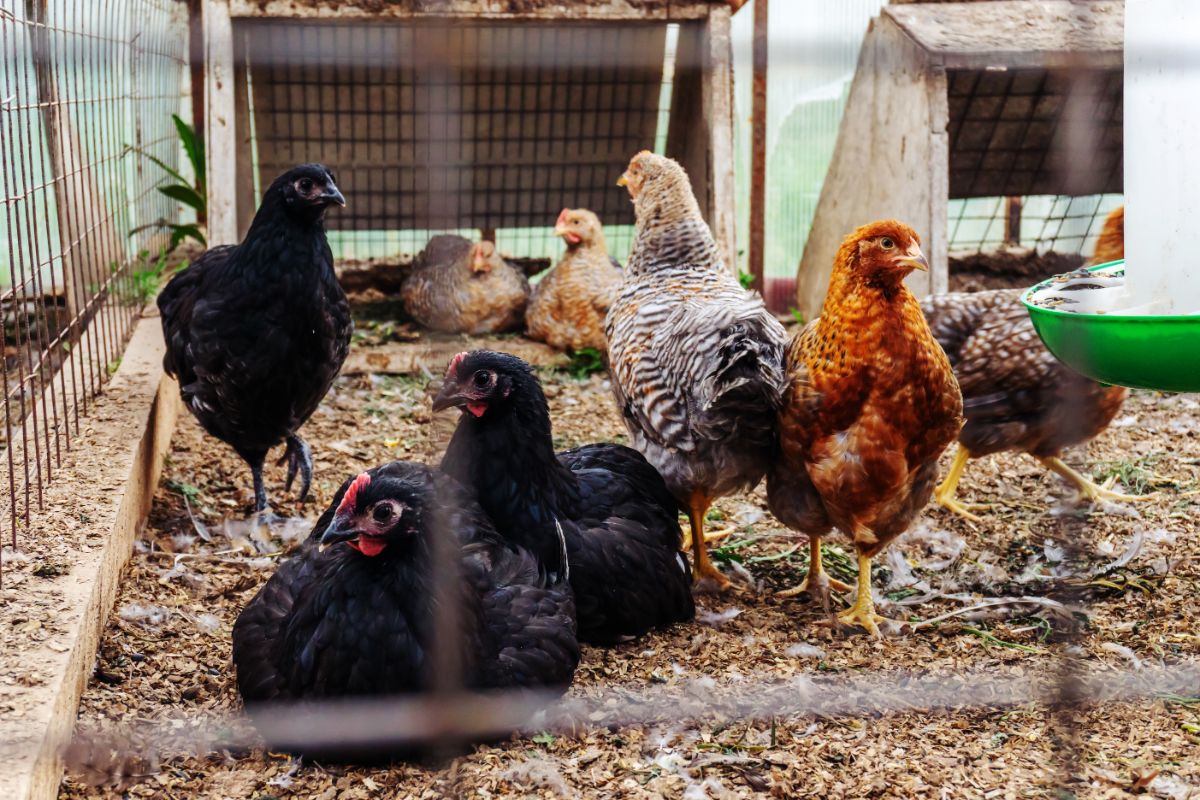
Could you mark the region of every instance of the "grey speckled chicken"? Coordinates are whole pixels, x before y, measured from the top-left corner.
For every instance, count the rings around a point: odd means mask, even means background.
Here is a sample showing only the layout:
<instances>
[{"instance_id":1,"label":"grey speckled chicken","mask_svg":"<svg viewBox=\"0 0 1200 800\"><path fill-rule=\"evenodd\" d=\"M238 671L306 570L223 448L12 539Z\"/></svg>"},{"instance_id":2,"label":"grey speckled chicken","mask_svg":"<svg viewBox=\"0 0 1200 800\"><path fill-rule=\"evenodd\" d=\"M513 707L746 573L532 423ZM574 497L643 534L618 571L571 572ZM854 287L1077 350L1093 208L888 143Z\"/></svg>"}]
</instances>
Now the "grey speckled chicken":
<instances>
[{"instance_id":1,"label":"grey speckled chicken","mask_svg":"<svg viewBox=\"0 0 1200 800\"><path fill-rule=\"evenodd\" d=\"M706 512L715 498L755 486L765 473L774 447L775 421L785 383L782 360L786 337L782 325L768 312L760 296L744 289L724 265L710 230L701 215L686 173L675 161L645 151L634 157L621 179L634 201L638 231L623 284L606 320L614 392L633 443L659 471L690 517L696 577L729 584L707 555L703 525Z\"/></svg>"},{"instance_id":2,"label":"grey speckled chicken","mask_svg":"<svg viewBox=\"0 0 1200 800\"><path fill-rule=\"evenodd\" d=\"M619 264L609 256L600 220L588 209L564 209L556 221L555 234L563 237L567 244L567 251L559 262L535 287L527 312L527 332L530 337L544 342L558 349L575 351L590 347L605 353L607 346L604 328L606 314L624 276Z\"/></svg>"},{"instance_id":3,"label":"grey speckled chicken","mask_svg":"<svg viewBox=\"0 0 1200 800\"><path fill-rule=\"evenodd\" d=\"M407 312L422 326L443 332L476 334L495 333L520 329L523 325L525 309L530 290L526 276L501 258L491 242L472 243L463 237L452 235L440 235L432 238L417 258L401 289L402 301Z\"/></svg>"},{"instance_id":4,"label":"grey speckled chicken","mask_svg":"<svg viewBox=\"0 0 1200 800\"><path fill-rule=\"evenodd\" d=\"M1062 449L1089 441L1104 431L1119 412L1129 392L1124 387L1102 385L1083 376L1058 361L1042 343L1020 299L1020 290L1000 290L971 293L947 293L924 299L920 304L938 341L949 356L963 393L965 424L959 438L959 447L949 474L934 494L941 506L975 521L979 519L971 512L982 507L959 502L954 495L968 460L1011 449L1028 453L1076 487L1090 501L1104 499L1125 501L1143 499L1101 488L1062 461ZM1091 263L1100 264L1123 258L1123 206L1107 216Z\"/></svg>"}]
</instances>

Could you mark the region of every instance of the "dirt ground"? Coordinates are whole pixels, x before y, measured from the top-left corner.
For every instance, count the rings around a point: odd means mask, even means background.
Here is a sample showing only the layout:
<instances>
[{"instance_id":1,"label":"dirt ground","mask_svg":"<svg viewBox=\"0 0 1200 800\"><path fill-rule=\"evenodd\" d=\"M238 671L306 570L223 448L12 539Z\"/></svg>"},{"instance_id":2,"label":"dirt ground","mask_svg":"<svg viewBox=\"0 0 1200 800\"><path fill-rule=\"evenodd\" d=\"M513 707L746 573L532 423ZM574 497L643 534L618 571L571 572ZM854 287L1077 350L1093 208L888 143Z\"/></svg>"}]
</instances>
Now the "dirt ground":
<instances>
[{"instance_id":1,"label":"dirt ground","mask_svg":"<svg viewBox=\"0 0 1200 800\"><path fill-rule=\"evenodd\" d=\"M798 797L980 798L1200 797L1200 691L1067 713L1032 704L991 708L982 693L974 705L951 709L744 721L720 717L538 734L478 748L441 769L412 765L365 769L301 762L261 750L206 749L174 744L210 716L234 713L238 706L230 658L230 630L238 612L272 572L281 551L308 531L301 522L262 536L244 522L251 504L248 470L225 445L208 438L186 414L180 424L148 524L129 565L79 713L79 735L60 797L212 798L529 797L661 798ZM991 598L1031 596L1076 601L1072 610L1012 603L956 616L878 642L861 635L830 635L817 604L773 595L804 577L806 549L766 512L763 491L718 501L712 516L738 527L716 557L740 578L730 592L698 595L698 621L607 650L587 647L570 696L586 698L618 686L640 691L708 678L717 690L771 678L865 676L905 672L939 676L969 670L995 676L1052 672L1066 653L1094 668L1177 663L1200 656L1200 533L1195 522L1200 472L1200 403L1190 397L1138 392L1108 433L1067 459L1103 479L1114 476L1132 493L1157 492L1149 501L1100 509L1077 506L1071 490L1027 456L1003 455L972 463L960 490L965 500L997 503L976 525L931 506L911 532L878 561L873 580L885 614L912 622L968 609ZM267 483L279 514L314 519L346 476L391 459L435 460L454 426L454 412L431 418L426 376L344 375L303 432L316 454L313 498L302 507L281 490L283 467L271 468ZM605 376L543 370L558 447L625 438ZM827 560L835 576L853 578L853 561L835 540ZM362 330L355 347L369 348L394 335L386 326ZM1081 556L1073 575L1064 565L1072 548Z\"/></svg>"}]
</instances>

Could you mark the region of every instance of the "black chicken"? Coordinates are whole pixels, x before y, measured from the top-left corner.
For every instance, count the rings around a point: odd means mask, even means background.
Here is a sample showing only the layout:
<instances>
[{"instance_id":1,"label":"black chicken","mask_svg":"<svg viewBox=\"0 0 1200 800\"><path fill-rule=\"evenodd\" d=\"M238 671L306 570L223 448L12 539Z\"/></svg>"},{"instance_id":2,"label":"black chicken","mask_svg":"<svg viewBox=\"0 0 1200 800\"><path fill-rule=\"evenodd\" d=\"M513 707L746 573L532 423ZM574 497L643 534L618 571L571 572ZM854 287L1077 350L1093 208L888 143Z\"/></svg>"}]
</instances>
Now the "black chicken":
<instances>
[{"instance_id":1,"label":"black chicken","mask_svg":"<svg viewBox=\"0 0 1200 800\"><path fill-rule=\"evenodd\" d=\"M347 354L352 328L348 302L336 278L323 222L327 207L346 204L330 172L320 164L305 164L286 172L271 184L242 244L212 248L172 278L158 298L166 347L164 369L179 381L182 399L207 432L231 445L252 469L256 512L268 505L261 472L268 450L286 441L287 490L299 472L302 479L300 498L306 498L311 482L312 460L308 446L296 433L327 393Z\"/></svg>"},{"instance_id":2,"label":"black chicken","mask_svg":"<svg viewBox=\"0 0 1200 800\"><path fill-rule=\"evenodd\" d=\"M529 365L514 355L485 351L455 355L433 409L458 407L464 410L441 467L473 492L501 534L534 552L551 571L566 571L558 548L558 525L565 534L570 583L575 593L579 639L590 643L611 644L694 616L688 564L679 551L681 542L677 503L658 472L636 450L616 444L592 444L555 455L548 406L540 384Z\"/></svg>"},{"instance_id":3,"label":"black chicken","mask_svg":"<svg viewBox=\"0 0 1200 800\"><path fill-rule=\"evenodd\" d=\"M369 470L344 483L297 554L285 561L240 614L233 628L233 656L240 694L251 711L268 702L420 693L432 685L430 654L434 639L435 590L432 561L436 535L454 535L458 574L452 596L458 599L460 639L449 643L461 655L465 688L479 689L510 687L564 691L570 684L579 658L570 588L545 574L532 554L498 535L478 505L450 478L413 462L395 462Z\"/></svg>"}]
</instances>

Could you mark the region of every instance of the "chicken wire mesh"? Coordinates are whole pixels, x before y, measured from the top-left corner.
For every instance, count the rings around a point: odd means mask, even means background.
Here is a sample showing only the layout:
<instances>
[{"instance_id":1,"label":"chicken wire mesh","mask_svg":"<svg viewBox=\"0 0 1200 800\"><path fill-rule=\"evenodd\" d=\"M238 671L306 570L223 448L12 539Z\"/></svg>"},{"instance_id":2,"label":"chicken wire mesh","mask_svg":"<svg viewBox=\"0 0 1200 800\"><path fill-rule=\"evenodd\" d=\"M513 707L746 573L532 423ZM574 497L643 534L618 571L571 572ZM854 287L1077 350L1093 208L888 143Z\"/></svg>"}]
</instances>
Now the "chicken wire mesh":
<instances>
[{"instance_id":1,"label":"chicken wire mesh","mask_svg":"<svg viewBox=\"0 0 1200 800\"><path fill-rule=\"evenodd\" d=\"M459 161L473 145L513 144L520 150L541 140L542 128L525 131L520 120L512 137L494 137L484 129L458 129L447 139L440 136L466 92L493 98L481 118L502 117L497 108L520 83L495 76L421 76L416 65L396 61L396 52L413 53L413 33L384 26L367 29L366 39L353 38L376 63L356 66L340 63L349 41L344 27L328 27L329 49L307 48L294 38L312 26L277 27L286 57L245 29L241 45L252 61L247 81L255 132L254 174L259 186L292 163L315 158L332 165L353 205L332 217L331 241L338 257L390 256L417 251L434 232L458 232L474 238L482 228L493 232L501 248L518 255L551 256L559 245L539 219L553 217L561 205L577 205L564 194L602 185L639 145L616 137L612 156L588 174L572 177L569 169L546 177L546 183L525 183L519 155L470 156L472 171L464 172ZM30 419L35 473L26 459L24 512L41 478L42 457L50 478L51 444L68 447L82 409L101 384L137 310L119 294L134 281L135 250L157 248L162 234L146 228L129 242L117 233L178 214L153 191L161 176L124 147L131 123L138 134L138 147L173 165L178 162L168 119L177 106L182 50L169 43L183 38L169 4L129 3L121 13L158 20L163 40L151 50L137 34L96 36L97 59L76 65L76 93L53 101L49 107L80 106L71 114L110 113L110 128L72 120L88 162L53 179L53 160L20 151L15 161L5 157L4 194L10 229L43 234L9 236L10 269L10 303L36 284L44 292L32 301L32 321L6 323L4 345L14 342L42 360L18 373L12 384L32 387L19 393L19 420ZM358 737L365 743L403 739L436 741L461 734L491 734L512 729L570 731L591 726L681 722L716 713L724 720L772 719L776 716L853 717L911 709L1009 708L1037 703L1055 706L1160 697L1164 692L1187 693L1197 684L1194 668L1079 671L1071 646L1078 632L1069 628L1055 645L1063 672L1010 678L967 673L939 678L897 672L866 679L834 677L816 689L808 679L779 682L770 677L716 690L704 679L661 694L656 687L636 693L620 688L566 704L531 724L526 721L539 705L525 695L506 697L446 696L423 701L281 711L273 725L292 731L321 731L326 738ZM1089 249L1104 214L1119 201L1113 194L1074 198L1063 195L1025 197L1018 242L1035 247ZM637 89L645 100L657 94L657 108L640 103L642 141L653 131L656 150L664 149L670 102L674 26L658 26L651 44L663 36L661 68L647 62L645 80L590 83L581 77L576 85L594 90ZM985 250L1005 241L1005 198L973 198L951 206L951 245ZM70 29L90 27L90 15L82 12L43 25L5 6L0 11L0 30L6 43L45 29L68 53L71 37L94 38ZM60 216L56 188L106 167L112 174L95 178L114 210L86 209L89 218L72 229L68 212ZM71 152L46 132L43 100L10 101L5 87L5 134L13 127L37 150ZM43 354L55 345L80 340L104 323L110 338L94 343L93 360L56 371ZM788 206L767 233L787 257L785 274L792 270L807 228ZM612 251L623 259L632 238L627 205L609 205L597 204L616 222L607 230ZM83 257L96 249L119 266L94 293L70 281L75 269L90 277L96 266ZM1037 607L1058 604L1067 617L1087 609L1076 595L1070 592L1034 599L994 598L994 602ZM202 752L257 742L252 731L233 737L216 735L176 745ZM840 98L820 97L814 127L836 132ZM481 47L465 30L440 29L441 45L461 54ZM797 191L784 168L770 169L779 192L804 191L804 201L815 205L820 186ZM107 63L126 63L108 88L88 92L88 74L103 73ZM153 725L149 737L169 740L194 714ZM63 389L38 409L31 389L54 378ZM506 192L514 186L545 201L539 206L505 204ZM551 104L532 109L533 118L569 119L572 110ZM4 83L14 74L38 87L38 70L5 63ZM441 209L419 208L418 197L436 198L440 188L454 198ZM372 148L404 165L382 168L370 156ZM160 81L150 90L139 89L137 76L152 73ZM84 305L75 312L66 298L83 288ZM602 67L612 56L608 49L587 54ZM1064 745L1064 777L1078 770ZM1057 732L1070 739L1071 718L1065 715ZM51 335L57 313L69 318L61 331ZM15 537L20 515L14 498L11 514ZM442 349L430 361L446 362L452 350ZM481 206L459 204L480 195ZM213 728L228 724L225 718L213 718ZM853 65L853 53L837 62ZM822 175L825 161L810 167ZM502 52L513 54L511 39ZM350 107L370 107L366 115ZM60 228L79 231L65 237ZM28 62L38 62L33 47ZM365 144L367 159L356 151Z\"/></svg>"},{"instance_id":2,"label":"chicken wire mesh","mask_svg":"<svg viewBox=\"0 0 1200 800\"><path fill-rule=\"evenodd\" d=\"M110 5L77 0L3 0L0 6L0 158L0 270L4 393L3 458L7 474L1 482L8 545L15 548L31 510L42 505L42 490L70 448L91 403L113 371L145 299L143 276L168 240L162 224L179 218L178 204L154 190L168 177L153 159L175 168L179 149L171 116L180 110L181 81L186 60L186 13L173 0L126 0Z\"/></svg>"},{"instance_id":3,"label":"chicken wire mesh","mask_svg":"<svg viewBox=\"0 0 1200 800\"><path fill-rule=\"evenodd\" d=\"M319 159L337 165L337 179L355 201L330 221L330 243L337 258L382 258L416 254L433 235L449 234L492 239L504 254L524 258L551 258L562 250L552 226L562 207L589 207L601 218L610 252L623 261L633 243L632 208L614 184L631 153L647 148L661 153L666 147L678 29L676 24L572 25L495 23L342 25L257 20L239 24L236 34L246 88L255 202L272 178L295 163Z\"/></svg>"}]
</instances>

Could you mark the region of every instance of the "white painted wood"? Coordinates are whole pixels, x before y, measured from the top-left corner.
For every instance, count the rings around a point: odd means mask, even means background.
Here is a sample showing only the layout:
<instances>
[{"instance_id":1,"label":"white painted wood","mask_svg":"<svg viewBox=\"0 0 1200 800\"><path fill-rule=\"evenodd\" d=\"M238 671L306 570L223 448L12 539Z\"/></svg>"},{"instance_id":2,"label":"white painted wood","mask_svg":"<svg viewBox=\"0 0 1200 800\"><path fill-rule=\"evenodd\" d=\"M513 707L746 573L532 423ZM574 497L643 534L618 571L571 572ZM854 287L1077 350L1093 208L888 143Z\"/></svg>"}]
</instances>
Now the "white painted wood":
<instances>
[{"instance_id":1,"label":"white painted wood","mask_svg":"<svg viewBox=\"0 0 1200 800\"><path fill-rule=\"evenodd\" d=\"M881 219L896 218L912 226L920 235L932 268L929 274L917 273L908 281L918 296L947 285L946 198L948 190L948 149L945 130L945 76L931 76L923 51L885 14L875 19L864 41L835 150L797 276L797 306L807 319L819 314L826 293L833 260L840 243L855 227Z\"/></svg>"},{"instance_id":2,"label":"white painted wood","mask_svg":"<svg viewBox=\"0 0 1200 800\"><path fill-rule=\"evenodd\" d=\"M237 243L237 146L234 55L232 24L228 0L204 0L203 12L206 61L206 139L208 202L208 242L211 246Z\"/></svg>"}]
</instances>

